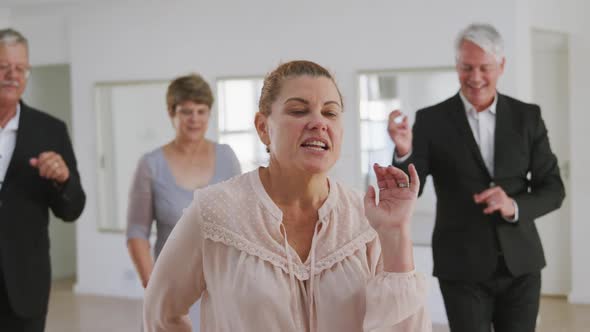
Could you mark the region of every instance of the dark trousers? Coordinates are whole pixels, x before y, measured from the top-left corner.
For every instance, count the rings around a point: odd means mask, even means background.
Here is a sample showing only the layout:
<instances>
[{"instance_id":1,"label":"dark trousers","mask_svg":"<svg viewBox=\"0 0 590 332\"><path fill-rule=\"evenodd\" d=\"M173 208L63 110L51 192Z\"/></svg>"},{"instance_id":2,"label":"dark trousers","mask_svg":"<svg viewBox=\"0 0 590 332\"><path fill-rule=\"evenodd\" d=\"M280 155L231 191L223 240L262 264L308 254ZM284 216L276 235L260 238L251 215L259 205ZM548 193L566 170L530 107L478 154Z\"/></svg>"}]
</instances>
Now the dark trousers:
<instances>
[{"instance_id":1,"label":"dark trousers","mask_svg":"<svg viewBox=\"0 0 590 332\"><path fill-rule=\"evenodd\" d=\"M463 281L439 280L440 287L444 300L451 332L490 332L493 325L493 332L534 332L539 308L541 281L540 271L516 277L512 276L506 267L503 257L499 256L498 268L490 280L482 282L471 282Z\"/></svg>"},{"instance_id":2,"label":"dark trousers","mask_svg":"<svg viewBox=\"0 0 590 332\"><path fill-rule=\"evenodd\" d=\"M8 297L7 290L4 279L4 273L0 263L0 331L13 332L44 332L46 316L38 317L21 317L14 312L12 308Z\"/></svg>"}]
</instances>

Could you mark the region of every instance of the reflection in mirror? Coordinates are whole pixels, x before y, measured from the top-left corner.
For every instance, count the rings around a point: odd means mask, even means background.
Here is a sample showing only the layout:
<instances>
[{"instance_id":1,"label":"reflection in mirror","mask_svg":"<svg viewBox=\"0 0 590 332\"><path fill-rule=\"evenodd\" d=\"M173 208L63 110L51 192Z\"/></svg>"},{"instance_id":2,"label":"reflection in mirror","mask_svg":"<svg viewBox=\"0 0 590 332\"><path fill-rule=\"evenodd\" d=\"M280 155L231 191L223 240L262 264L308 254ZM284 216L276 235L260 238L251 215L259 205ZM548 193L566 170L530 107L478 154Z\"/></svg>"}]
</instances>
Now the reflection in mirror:
<instances>
[{"instance_id":1,"label":"reflection in mirror","mask_svg":"<svg viewBox=\"0 0 590 332\"><path fill-rule=\"evenodd\" d=\"M457 93L459 89L459 83L454 68L401 70L361 73L359 78L360 96L361 170L366 185L371 184L375 186L376 182L371 164L378 163L382 165L390 165L393 157L394 145L387 132L388 116L392 110L399 109L409 118L410 124L414 123L415 113L418 109L438 103ZM418 202L413 223L413 240L416 245L430 245L430 238L434 223L436 198L431 180L428 179L423 193Z\"/></svg>"},{"instance_id":2,"label":"reflection in mirror","mask_svg":"<svg viewBox=\"0 0 590 332\"><path fill-rule=\"evenodd\" d=\"M254 124L254 118L255 114L258 110L258 102L263 82L262 78L236 78L234 79L224 79L218 80L217 86L219 105L218 109L219 117L219 142L229 144L235 152L240 163L241 167L243 173L250 171L267 164L268 158L265 147L259 140Z\"/></svg>"},{"instance_id":3,"label":"reflection in mirror","mask_svg":"<svg viewBox=\"0 0 590 332\"><path fill-rule=\"evenodd\" d=\"M142 154L153 149L174 137L174 131L167 113L165 99L168 81L144 81L134 82L97 83L95 87L95 108L97 123L97 145L99 208L98 229L104 231L124 232L126 226L126 211L128 204L128 193L137 163Z\"/></svg>"}]
</instances>

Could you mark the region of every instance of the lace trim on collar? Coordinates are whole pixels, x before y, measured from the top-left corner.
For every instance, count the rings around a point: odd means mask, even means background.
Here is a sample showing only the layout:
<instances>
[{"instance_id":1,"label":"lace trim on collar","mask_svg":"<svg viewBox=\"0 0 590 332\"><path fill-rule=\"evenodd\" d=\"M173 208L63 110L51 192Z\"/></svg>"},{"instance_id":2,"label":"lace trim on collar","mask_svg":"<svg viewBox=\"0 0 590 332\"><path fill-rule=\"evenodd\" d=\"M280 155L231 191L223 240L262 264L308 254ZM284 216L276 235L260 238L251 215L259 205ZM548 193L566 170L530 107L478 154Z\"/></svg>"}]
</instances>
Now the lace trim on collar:
<instances>
[{"instance_id":1,"label":"lace trim on collar","mask_svg":"<svg viewBox=\"0 0 590 332\"><path fill-rule=\"evenodd\" d=\"M281 254L273 252L262 246L252 242L244 237L232 231L217 224L209 222L203 222L202 226L202 230L204 238L230 246L266 261L282 269L285 273L289 273L287 258ZM376 238L376 233L371 227L358 235L333 253L317 261L315 271L316 275L351 256L359 250L366 248L366 244ZM310 279L310 265L293 264L293 274L300 280L304 281Z\"/></svg>"}]
</instances>

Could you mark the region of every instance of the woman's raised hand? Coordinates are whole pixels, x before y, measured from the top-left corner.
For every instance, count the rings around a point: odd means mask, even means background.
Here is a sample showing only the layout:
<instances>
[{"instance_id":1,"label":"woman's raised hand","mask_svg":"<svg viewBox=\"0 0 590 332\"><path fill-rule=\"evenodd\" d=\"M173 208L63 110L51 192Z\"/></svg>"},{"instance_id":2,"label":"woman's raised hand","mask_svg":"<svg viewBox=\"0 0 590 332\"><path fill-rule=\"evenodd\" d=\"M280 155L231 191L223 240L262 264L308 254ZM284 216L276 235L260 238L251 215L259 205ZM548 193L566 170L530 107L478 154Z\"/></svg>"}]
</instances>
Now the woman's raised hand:
<instances>
[{"instance_id":1,"label":"woman's raised hand","mask_svg":"<svg viewBox=\"0 0 590 332\"><path fill-rule=\"evenodd\" d=\"M386 232L392 230L402 230L409 231L410 220L413 214L420 185L420 181L416 169L412 163L409 167L410 178L400 169L393 166L382 167L377 164L373 167L376 174L377 182L379 189L379 199L376 203L376 195L374 187L370 185L364 199L365 214L373 228L378 232Z\"/></svg>"}]
</instances>

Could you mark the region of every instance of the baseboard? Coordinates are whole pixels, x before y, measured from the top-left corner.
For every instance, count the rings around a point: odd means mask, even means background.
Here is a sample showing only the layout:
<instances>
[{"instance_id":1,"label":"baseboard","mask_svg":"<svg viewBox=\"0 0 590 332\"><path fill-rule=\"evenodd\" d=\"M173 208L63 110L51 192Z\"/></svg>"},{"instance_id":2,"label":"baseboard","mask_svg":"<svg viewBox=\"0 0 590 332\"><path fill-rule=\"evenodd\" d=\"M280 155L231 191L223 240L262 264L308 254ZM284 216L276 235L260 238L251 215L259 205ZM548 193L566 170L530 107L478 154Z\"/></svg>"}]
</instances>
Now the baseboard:
<instances>
[{"instance_id":1,"label":"baseboard","mask_svg":"<svg viewBox=\"0 0 590 332\"><path fill-rule=\"evenodd\" d=\"M572 293L570 293L567 297L569 303L576 304L590 304L590 295L584 295Z\"/></svg>"},{"instance_id":2,"label":"baseboard","mask_svg":"<svg viewBox=\"0 0 590 332\"><path fill-rule=\"evenodd\" d=\"M101 296L122 298L127 299L143 299L143 293L135 293L128 291L111 291L104 289L99 289L101 290L94 289L87 287L80 286L80 283L75 283L73 287L74 293L77 295Z\"/></svg>"}]
</instances>

